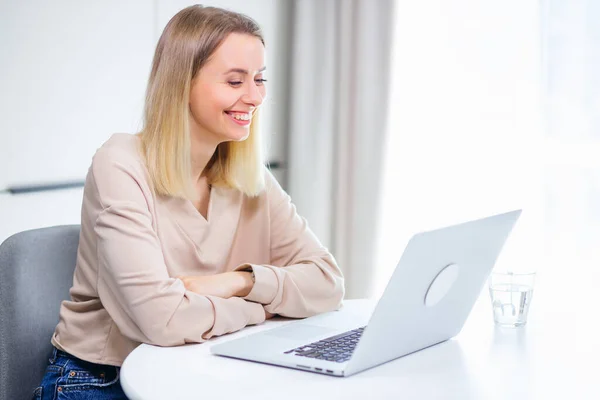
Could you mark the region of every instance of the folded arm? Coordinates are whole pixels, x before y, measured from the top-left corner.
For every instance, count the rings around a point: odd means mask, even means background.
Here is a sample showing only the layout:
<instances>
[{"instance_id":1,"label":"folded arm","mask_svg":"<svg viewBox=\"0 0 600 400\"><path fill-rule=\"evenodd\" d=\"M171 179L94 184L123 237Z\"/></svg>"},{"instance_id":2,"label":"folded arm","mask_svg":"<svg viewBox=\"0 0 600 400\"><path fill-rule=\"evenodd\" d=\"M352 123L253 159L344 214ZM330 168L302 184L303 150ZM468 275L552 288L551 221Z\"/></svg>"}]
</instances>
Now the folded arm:
<instances>
[{"instance_id":1,"label":"folded arm","mask_svg":"<svg viewBox=\"0 0 600 400\"><path fill-rule=\"evenodd\" d=\"M334 258L326 248L322 245L309 228L305 219L299 216L290 198L283 190L271 174L267 173L267 185L269 209L271 243L270 244L271 256L270 265L243 264L237 267L237 271L253 270L255 277L255 283L250 292L244 299L263 304L267 312L289 317L305 317L340 308L344 294L344 282L342 274Z\"/></svg>"}]
</instances>

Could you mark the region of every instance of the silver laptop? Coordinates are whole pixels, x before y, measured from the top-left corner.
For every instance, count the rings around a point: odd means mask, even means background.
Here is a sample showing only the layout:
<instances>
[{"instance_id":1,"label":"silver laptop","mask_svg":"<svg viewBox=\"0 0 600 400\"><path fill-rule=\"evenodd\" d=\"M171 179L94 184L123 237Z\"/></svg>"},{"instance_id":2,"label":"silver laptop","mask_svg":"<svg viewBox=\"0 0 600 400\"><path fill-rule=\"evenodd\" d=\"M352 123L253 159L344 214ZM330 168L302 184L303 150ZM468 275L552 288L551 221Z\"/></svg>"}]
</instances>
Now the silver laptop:
<instances>
[{"instance_id":1,"label":"silver laptop","mask_svg":"<svg viewBox=\"0 0 600 400\"><path fill-rule=\"evenodd\" d=\"M409 242L387 285L386 289L370 315L333 311L290 323L284 326L260 332L211 346L212 354L298 369L335 376L348 376L450 339L460 332L493 267L508 236L520 215L521 209L506 213L414 235Z\"/></svg>"}]
</instances>

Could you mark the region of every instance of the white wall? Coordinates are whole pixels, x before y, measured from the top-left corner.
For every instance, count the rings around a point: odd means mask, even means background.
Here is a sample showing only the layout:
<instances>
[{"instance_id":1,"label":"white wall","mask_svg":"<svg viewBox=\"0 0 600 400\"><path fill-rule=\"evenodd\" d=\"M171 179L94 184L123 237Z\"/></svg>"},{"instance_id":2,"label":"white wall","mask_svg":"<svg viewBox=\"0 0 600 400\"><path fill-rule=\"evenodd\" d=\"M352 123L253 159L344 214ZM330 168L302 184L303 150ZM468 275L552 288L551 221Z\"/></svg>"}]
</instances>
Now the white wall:
<instances>
[{"instance_id":1,"label":"white wall","mask_svg":"<svg viewBox=\"0 0 600 400\"><path fill-rule=\"evenodd\" d=\"M3 116L0 120L0 189L17 184L49 182L84 178L91 157L98 146L116 131L132 132L138 128L143 104L145 86L154 47L154 12L152 3L144 0L83 2L63 0L50 2L26 0L17 2L3 2L0 11L0 45L2 49L0 67L0 106Z\"/></svg>"},{"instance_id":2,"label":"white wall","mask_svg":"<svg viewBox=\"0 0 600 400\"><path fill-rule=\"evenodd\" d=\"M60 224L79 223L82 189L77 189L16 195L5 193L10 186L50 183L84 179L94 151L114 132L137 132L140 127L145 87L156 42L168 20L179 10L197 2L171 0L114 0L92 1L58 0L51 2L39 0L0 2L0 135L0 242L10 235L25 229ZM286 100L284 94L287 70L286 55L289 2L270 0L223 0L202 2L245 13L258 21L264 32L267 45L267 60L270 91L264 107L263 131L267 140L269 160L285 161Z\"/></svg>"}]
</instances>

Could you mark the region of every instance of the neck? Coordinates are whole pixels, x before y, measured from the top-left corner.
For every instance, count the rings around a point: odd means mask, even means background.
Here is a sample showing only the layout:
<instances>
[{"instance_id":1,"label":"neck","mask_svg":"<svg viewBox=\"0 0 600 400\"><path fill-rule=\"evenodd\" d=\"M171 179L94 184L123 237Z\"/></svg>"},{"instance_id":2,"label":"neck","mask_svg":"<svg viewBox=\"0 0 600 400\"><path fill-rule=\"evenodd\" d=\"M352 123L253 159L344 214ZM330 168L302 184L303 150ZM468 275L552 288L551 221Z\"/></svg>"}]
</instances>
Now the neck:
<instances>
[{"instance_id":1,"label":"neck","mask_svg":"<svg viewBox=\"0 0 600 400\"><path fill-rule=\"evenodd\" d=\"M196 184L205 174L206 167L211 158L216 150L218 143L210 134L205 134L198 129L198 127L193 127L190 132L191 151L192 177L193 183Z\"/></svg>"}]
</instances>

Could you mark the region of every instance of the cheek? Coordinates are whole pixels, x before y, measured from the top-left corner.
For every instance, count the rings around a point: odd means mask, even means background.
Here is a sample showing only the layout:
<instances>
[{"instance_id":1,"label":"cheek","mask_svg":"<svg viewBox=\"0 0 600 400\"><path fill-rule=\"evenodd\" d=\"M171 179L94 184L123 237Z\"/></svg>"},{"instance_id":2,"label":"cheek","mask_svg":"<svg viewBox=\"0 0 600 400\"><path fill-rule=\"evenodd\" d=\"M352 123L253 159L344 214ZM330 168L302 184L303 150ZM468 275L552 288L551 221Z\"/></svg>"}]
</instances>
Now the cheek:
<instances>
[{"instance_id":1,"label":"cheek","mask_svg":"<svg viewBox=\"0 0 600 400\"><path fill-rule=\"evenodd\" d=\"M226 109L231 107L236 101L235 95L225 88L214 87L213 85L195 86L190 97L190 107L194 114L207 116L207 114L218 112L220 113Z\"/></svg>"},{"instance_id":2,"label":"cheek","mask_svg":"<svg viewBox=\"0 0 600 400\"><path fill-rule=\"evenodd\" d=\"M232 95L225 92L215 93L211 100L211 109L217 112L222 112L227 109L231 108L237 101L237 97Z\"/></svg>"},{"instance_id":3,"label":"cheek","mask_svg":"<svg viewBox=\"0 0 600 400\"><path fill-rule=\"evenodd\" d=\"M212 90L208 90L203 93L203 98L204 106L213 111L214 112L221 112L231 107L236 103L238 98L236 93L232 90L227 88L212 88Z\"/></svg>"},{"instance_id":4,"label":"cheek","mask_svg":"<svg viewBox=\"0 0 600 400\"><path fill-rule=\"evenodd\" d=\"M202 90L200 90L195 86L190 94L189 107L192 113L196 116L201 113L202 110L206 109L207 105L206 106L207 97L202 95Z\"/></svg>"},{"instance_id":5,"label":"cheek","mask_svg":"<svg viewBox=\"0 0 600 400\"><path fill-rule=\"evenodd\" d=\"M203 95L191 99L190 104L190 109L193 116L196 121L206 126L212 126L216 124L220 124L222 119L224 116L223 111L232 105L227 100L221 96L216 96L211 93L204 92Z\"/></svg>"},{"instance_id":6,"label":"cheek","mask_svg":"<svg viewBox=\"0 0 600 400\"><path fill-rule=\"evenodd\" d=\"M190 111L194 119L198 122L203 123L207 123L207 115L211 113L207 107L206 102L204 98L192 97L189 105Z\"/></svg>"}]
</instances>

